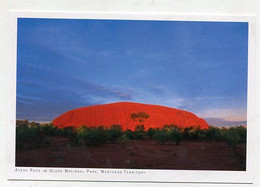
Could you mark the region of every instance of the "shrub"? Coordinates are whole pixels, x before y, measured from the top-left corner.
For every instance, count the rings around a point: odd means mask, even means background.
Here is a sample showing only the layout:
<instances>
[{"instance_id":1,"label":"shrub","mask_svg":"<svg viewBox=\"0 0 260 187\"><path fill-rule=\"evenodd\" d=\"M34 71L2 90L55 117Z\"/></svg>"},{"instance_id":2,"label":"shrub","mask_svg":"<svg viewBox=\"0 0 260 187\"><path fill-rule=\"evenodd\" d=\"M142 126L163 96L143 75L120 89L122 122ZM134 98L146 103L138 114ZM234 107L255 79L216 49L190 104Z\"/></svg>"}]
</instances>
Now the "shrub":
<instances>
[{"instance_id":1,"label":"shrub","mask_svg":"<svg viewBox=\"0 0 260 187\"><path fill-rule=\"evenodd\" d=\"M78 127L75 131L75 140L76 144L80 145L84 145L88 142L86 142L86 138L88 134L87 130L88 132L88 130L85 126L82 126Z\"/></svg>"},{"instance_id":2,"label":"shrub","mask_svg":"<svg viewBox=\"0 0 260 187\"><path fill-rule=\"evenodd\" d=\"M28 125L20 124L22 125L17 126L16 129L16 150L21 151L24 149L24 145L27 139L27 137Z\"/></svg>"},{"instance_id":3,"label":"shrub","mask_svg":"<svg viewBox=\"0 0 260 187\"><path fill-rule=\"evenodd\" d=\"M240 143L246 143L246 128L240 126L238 127L232 127L228 129L222 129L223 134L223 138L224 140L227 144L229 148L232 148L236 155L237 153L237 144Z\"/></svg>"},{"instance_id":4,"label":"shrub","mask_svg":"<svg viewBox=\"0 0 260 187\"><path fill-rule=\"evenodd\" d=\"M128 137L126 138L133 139L134 139L134 132L131 130L127 130L122 133Z\"/></svg>"},{"instance_id":5,"label":"shrub","mask_svg":"<svg viewBox=\"0 0 260 187\"><path fill-rule=\"evenodd\" d=\"M16 150L21 151L27 148L38 148L42 146L44 137L40 128L41 127L35 126L29 127L28 124L17 124L16 131Z\"/></svg>"},{"instance_id":6,"label":"shrub","mask_svg":"<svg viewBox=\"0 0 260 187\"><path fill-rule=\"evenodd\" d=\"M188 131L188 139L192 140L196 140L198 138L197 134L196 129L192 128Z\"/></svg>"},{"instance_id":7,"label":"shrub","mask_svg":"<svg viewBox=\"0 0 260 187\"><path fill-rule=\"evenodd\" d=\"M176 145L179 145L182 139L182 135L180 131L179 130L175 128L171 128L171 130L170 128L168 132L169 134L169 139L173 141L175 141Z\"/></svg>"},{"instance_id":8,"label":"shrub","mask_svg":"<svg viewBox=\"0 0 260 187\"><path fill-rule=\"evenodd\" d=\"M112 125L108 131L109 140L113 142L114 142L120 137L124 134L123 133L121 125Z\"/></svg>"},{"instance_id":9,"label":"shrub","mask_svg":"<svg viewBox=\"0 0 260 187\"><path fill-rule=\"evenodd\" d=\"M144 125L137 125L134 132L134 139L143 139L143 138L145 134Z\"/></svg>"},{"instance_id":10,"label":"shrub","mask_svg":"<svg viewBox=\"0 0 260 187\"><path fill-rule=\"evenodd\" d=\"M153 137L157 142L159 144L163 144L169 139L169 135L166 129L164 128L160 129L156 129Z\"/></svg>"},{"instance_id":11,"label":"shrub","mask_svg":"<svg viewBox=\"0 0 260 187\"><path fill-rule=\"evenodd\" d=\"M146 133L147 136L152 139L156 131L157 130L153 128L149 128Z\"/></svg>"},{"instance_id":12,"label":"shrub","mask_svg":"<svg viewBox=\"0 0 260 187\"><path fill-rule=\"evenodd\" d=\"M224 132L224 139L230 149L231 147L236 154L236 149L238 142L239 144L240 138L238 132L237 134L234 128L229 128L231 129L228 129L222 132Z\"/></svg>"},{"instance_id":13,"label":"shrub","mask_svg":"<svg viewBox=\"0 0 260 187\"><path fill-rule=\"evenodd\" d=\"M196 131L196 139L199 140L206 140L207 136L206 135L206 129L204 129L196 128L195 133Z\"/></svg>"},{"instance_id":14,"label":"shrub","mask_svg":"<svg viewBox=\"0 0 260 187\"><path fill-rule=\"evenodd\" d=\"M185 128L183 131L183 138L190 140L205 140L207 138L206 134L206 130L200 129L200 127L196 127L192 126L192 127Z\"/></svg>"},{"instance_id":15,"label":"shrub","mask_svg":"<svg viewBox=\"0 0 260 187\"><path fill-rule=\"evenodd\" d=\"M122 136L117 139L117 141L121 147L125 147L127 144L129 139L127 135L128 134L123 134Z\"/></svg>"},{"instance_id":16,"label":"shrub","mask_svg":"<svg viewBox=\"0 0 260 187\"><path fill-rule=\"evenodd\" d=\"M189 135L189 131L193 128L191 127L185 127L183 130L183 139L190 139Z\"/></svg>"},{"instance_id":17,"label":"shrub","mask_svg":"<svg viewBox=\"0 0 260 187\"><path fill-rule=\"evenodd\" d=\"M206 130L205 131L206 138L207 140L211 140L218 141L223 140L223 134L221 129L219 128L214 127L212 126L208 126L210 127Z\"/></svg>"},{"instance_id":18,"label":"shrub","mask_svg":"<svg viewBox=\"0 0 260 187\"><path fill-rule=\"evenodd\" d=\"M60 130L55 126L51 123L47 123L49 124L44 124L40 126L40 127L45 135L53 136L57 135L61 135Z\"/></svg>"},{"instance_id":19,"label":"shrub","mask_svg":"<svg viewBox=\"0 0 260 187\"><path fill-rule=\"evenodd\" d=\"M47 123L49 124L43 124L39 126L42 130L43 134L49 136L65 136L70 138L75 135L74 131L75 131L74 127L65 127L61 129L55 126L51 123Z\"/></svg>"},{"instance_id":20,"label":"shrub","mask_svg":"<svg viewBox=\"0 0 260 187\"><path fill-rule=\"evenodd\" d=\"M234 130L238 133L236 134L238 134L240 139L239 142L240 143L246 143L247 135L247 129L246 128L242 126L238 126L237 128L236 126Z\"/></svg>"},{"instance_id":21,"label":"shrub","mask_svg":"<svg viewBox=\"0 0 260 187\"><path fill-rule=\"evenodd\" d=\"M100 145L104 143L108 140L108 134L106 130L106 128L105 130L102 126L100 127L94 128L90 128L88 131L88 136L86 137L87 139L87 143L91 145Z\"/></svg>"},{"instance_id":22,"label":"shrub","mask_svg":"<svg viewBox=\"0 0 260 187\"><path fill-rule=\"evenodd\" d=\"M84 145L88 144L89 145L93 145L95 146L100 145L104 143L108 140L108 133L106 129L103 129L105 128L101 126L99 127L94 127L88 128L84 126L82 126L76 129L76 133L75 137L76 139L76 143L79 145Z\"/></svg>"},{"instance_id":23,"label":"shrub","mask_svg":"<svg viewBox=\"0 0 260 187\"><path fill-rule=\"evenodd\" d=\"M61 134L64 136L71 138L75 137L75 131L74 127L66 127L62 129L61 130Z\"/></svg>"},{"instance_id":24,"label":"shrub","mask_svg":"<svg viewBox=\"0 0 260 187\"><path fill-rule=\"evenodd\" d=\"M176 125L172 124L168 125L169 124L167 124L162 127L168 131L172 129L179 129Z\"/></svg>"}]
</instances>

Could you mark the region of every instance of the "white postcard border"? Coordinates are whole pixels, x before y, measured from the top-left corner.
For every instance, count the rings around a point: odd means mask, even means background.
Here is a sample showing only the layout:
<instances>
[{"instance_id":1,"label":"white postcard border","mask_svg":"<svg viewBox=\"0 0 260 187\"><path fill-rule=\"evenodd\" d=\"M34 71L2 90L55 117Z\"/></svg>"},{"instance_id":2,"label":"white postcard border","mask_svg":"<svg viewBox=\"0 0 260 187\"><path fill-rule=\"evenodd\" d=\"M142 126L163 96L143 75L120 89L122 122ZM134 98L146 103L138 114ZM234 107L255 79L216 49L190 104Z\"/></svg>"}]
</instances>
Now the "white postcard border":
<instances>
[{"instance_id":1,"label":"white postcard border","mask_svg":"<svg viewBox=\"0 0 260 187\"><path fill-rule=\"evenodd\" d=\"M29 180L65 180L88 181L128 181L151 182L205 182L228 183L253 183L253 175L254 125L254 93L255 65L255 17L252 15L235 15L187 14L157 13L121 13L89 12L70 12L58 11L54 12L40 11L10 11L9 23L10 27L9 44L9 61L10 65L9 72L9 79L10 91L8 97L10 103L8 121L8 142L7 165L8 163L7 173L8 179ZM159 170L137 169L117 169L83 168L47 168L25 167L15 167L15 132L16 110L16 72L17 22L17 18L44 18L89 19L109 19L132 20L154 20L177 21L201 21L224 22L248 22L249 27L248 34L248 78L247 113L247 148L246 171L227 171L195 170Z\"/></svg>"}]
</instances>

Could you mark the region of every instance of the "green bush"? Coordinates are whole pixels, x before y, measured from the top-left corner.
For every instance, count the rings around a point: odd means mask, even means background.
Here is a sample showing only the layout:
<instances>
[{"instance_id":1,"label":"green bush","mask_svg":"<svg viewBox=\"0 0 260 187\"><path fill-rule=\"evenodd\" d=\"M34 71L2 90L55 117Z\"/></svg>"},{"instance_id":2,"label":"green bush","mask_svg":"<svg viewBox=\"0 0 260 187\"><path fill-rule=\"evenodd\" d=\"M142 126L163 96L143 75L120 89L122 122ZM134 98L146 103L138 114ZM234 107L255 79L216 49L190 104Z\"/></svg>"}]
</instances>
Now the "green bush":
<instances>
[{"instance_id":1,"label":"green bush","mask_svg":"<svg viewBox=\"0 0 260 187\"><path fill-rule=\"evenodd\" d=\"M36 126L29 127L28 124L17 124L16 131L16 150L21 151L28 148L38 148L42 146L44 138L42 131L40 127Z\"/></svg>"},{"instance_id":2,"label":"green bush","mask_svg":"<svg viewBox=\"0 0 260 187\"><path fill-rule=\"evenodd\" d=\"M239 144L240 138L239 136L233 128L231 128L224 131L224 139L228 146L228 147L233 149L234 151L235 153L236 151L236 149L238 142Z\"/></svg>"},{"instance_id":3,"label":"green bush","mask_svg":"<svg viewBox=\"0 0 260 187\"><path fill-rule=\"evenodd\" d=\"M120 125L112 125L108 131L109 140L113 142L114 142L123 135L122 126Z\"/></svg>"},{"instance_id":4,"label":"green bush","mask_svg":"<svg viewBox=\"0 0 260 187\"><path fill-rule=\"evenodd\" d=\"M146 133L145 132L144 125L137 125L134 132L134 139L143 139L143 137L144 137Z\"/></svg>"},{"instance_id":5,"label":"green bush","mask_svg":"<svg viewBox=\"0 0 260 187\"><path fill-rule=\"evenodd\" d=\"M146 133L147 136L151 139L152 139L156 131L156 129L154 128L149 128Z\"/></svg>"},{"instance_id":6,"label":"green bush","mask_svg":"<svg viewBox=\"0 0 260 187\"><path fill-rule=\"evenodd\" d=\"M239 143L246 143L247 136L247 132L246 128L242 126L237 126L239 127L235 127L234 129L239 136Z\"/></svg>"},{"instance_id":7,"label":"green bush","mask_svg":"<svg viewBox=\"0 0 260 187\"><path fill-rule=\"evenodd\" d=\"M205 129L196 128L195 132L196 130L196 139L199 140L206 140L207 136L206 135L207 130Z\"/></svg>"},{"instance_id":8,"label":"green bush","mask_svg":"<svg viewBox=\"0 0 260 187\"><path fill-rule=\"evenodd\" d=\"M196 127L192 126L193 127L184 128L183 133L183 137L184 139L193 140L205 140L207 139L206 130L207 129L200 129L200 127Z\"/></svg>"},{"instance_id":9,"label":"green bush","mask_svg":"<svg viewBox=\"0 0 260 187\"><path fill-rule=\"evenodd\" d=\"M161 129L156 129L154 134L153 139L154 139L156 140L158 144L164 144L168 139L169 141L169 135L167 131L167 129L163 128Z\"/></svg>"},{"instance_id":10,"label":"green bush","mask_svg":"<svg viewBox=\"0 0 260 187\"><path fill-rule=\"evenodd\" d=\"M25 145L24 145L27 140L28 125L22 124L16 127L16 150L21 151L23 150Z\"/></svg>"},{"instance_id":11,"label":"green bush","mask_svg":"<svg viewBox=\"0 0 260 187\"><path fill-rule=\"evenodd\" d=\"M47 123L49 124L42 124L40 127L45 135L53 136L57 135L61 135L61 130L59 129L51 123Z\"/></svg>"},{"instance_id":12,"label":"green bush","mask_svg":"<svg viewBox=\"0 0 260 187\"><path fill-rule=\"evenodd\" d=\"M108 140L108 134L106 130L107 129L105 129L101 126L102 127L92 128L91 128L88 130L87 143L91 145L100 145L104 143Z\"/></svg>"},{"instance_id":13,"label":"green bush","mask_svg":"<svg viewBox=\"0 0 260 187\"><path fill-rule=\"evenodd\" d=\"M182 135L183 133L183 139L190 139L189 135L189 131L193 128L191 127L185 127L183 130Z\"/></svg>"},{"instance_id":14,"label":"green bush","mask_svg":"<svg viewBox=\"0 0 260 187\"><path fill-rule=\"evenodd\" d=\"M42 130L42 133L43 131L44 135L49 136L65 136L70 138L74 136L74 131L75 131L74 127L69 127L59 128L55 126L51 123L47 123L49 124L43 124L39 126Z\"/></svg>"},{"instance_id":15,"label":"green bush","mask_svg":"<svg viewBox=\"0 0 260 187\"><path fill-rule=\"evenodd\" d=\"M246 143L246 128L245 128L241 126L237 127L232 127L228 129L222 129L223 135L223 139L227 144L229 148L232 148L236 155L237 153L237 144L240 143Z\"/></svg>"},{"instance_id":16,"label":"green bush","mask_svg":"<svg viewBox=\"0 0 260 187\"><path fill-rule=\"evenodd\" d=\"M108 139L109 138L107 130L103 127L102 126L98 127L93 127L89 128L84 126L82 126L76 129L76 133L75 137L76 139L76 143L79 145L91 145L95 146L100 145L106 142Z\"/></svg>"},{"instance_id":17,"label":"green bush","mask_svg":"<svg viewBox=\"0 0 260 187\"><path fill-rule=\"evenodd\" d=\"M198 135L196 129L193 129L193 128L189 130L188 133L188 138L191 140L197 140L198 139Z\"/></svg>"},{"instance_id":18,"label":"green bush","mask_svg":"<svg viewBox=\"0 0 260 187\"><path fill-rule=\"evenodd\" d=\"M134 139L134 132L131 130L127 130L122 133L127 136L128 139Z\"/></svg>"},{"instance_id":19,"label":"green bush","mask_svg":"<svg viewBox=\"0 0 260 187\"><path fill-rule=\"evenodd\" d=\"M182 139L182 135L180 131L179 130L175 128L171 128L171 130L170 128L168 132L169 134L169 139L173 141L175 141L176 145L179 145Z\"/></svg>"},{"instance_id":20,"label":"green bush","mask_svg":"<svg viewBox=\"0 0 260 187\"><path fill-rule=\"evenodd\" d=\"M122 136L117 139L117 142L121 147L125 147L127 144L129 139L127 135L128 134L123 134Z\"/></svg>"},{"instance_id":21,"label":"green bush","mask_svg":"<svg viewBox=\"0 0 260 187\"><path fill-rule=\"evenodd\" d=\"M88 128L84 126L79 126L81 127L76 128L75 133L75 143L79 145L85 145L87 142L86 143L87 139L88 138L86 138L88 134Z\"/></svg>"},{"instance_id":22,"label":"green bush","mask_svg":"<svg viewBox=\"0 0 260 187\"><path fill-rule=\"evenodd\" d=\"M61 135L71 138L75 137L75 128L73 127L66 127L60 130L61 131Z\"/></svg>"},{"instance_id":23,"label":"green bush","mask_svg":"<svg viewBox=\"0 0 260 187\"><path fill-rule=\"evenodd\" d=\"M169 124L167 124L162 127L168 131L172 129L179 129L176 125L172 124L168 125Z\"/></svg>"},{"instance_id":24,"label":"green bush","mask_svg":"<svg viewBox=\"0 0 260 187\"><path fill-rule=\"evenodd\" d=\"M221 129L220 128L212 127L214 126L209 126L209 128L203 131L205 131L206 138L207 140L211 140L218 141L223 140L223 134Z\"/></svg>"}]
</instances>

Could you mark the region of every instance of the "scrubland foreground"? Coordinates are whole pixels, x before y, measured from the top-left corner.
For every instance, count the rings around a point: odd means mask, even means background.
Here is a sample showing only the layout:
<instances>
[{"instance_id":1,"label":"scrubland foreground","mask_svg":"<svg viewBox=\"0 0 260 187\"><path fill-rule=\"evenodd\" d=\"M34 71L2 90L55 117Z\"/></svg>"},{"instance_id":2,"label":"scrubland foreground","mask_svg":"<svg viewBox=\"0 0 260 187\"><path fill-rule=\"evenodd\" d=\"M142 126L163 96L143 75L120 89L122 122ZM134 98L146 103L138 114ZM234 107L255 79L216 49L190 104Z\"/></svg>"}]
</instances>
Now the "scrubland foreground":
<instances>
[{"instance_id":1,"label":"scrubland foreground","mask_svg":"<svg viewBox=\"0 0 260 187\"><path fill-rule=\"evenodd\" d=\"M42 125L25 121L17 121L16 134L16 166L27 167L61 167L84 168L118 168L141 169L172 169L195 170L237 170L242 171L246 169L246 128L241 126L229 128L218 128L210 126L210 129L190 128L186 128L180 129L173 125L166 125L160 129L144 129L144 125L137 125L135 131L122 131L121 125L114 125L110 128L98 127L88 127L82 126L78 128L69 128L59 129L51 124L46 124Z\"/></svg>"}]
</instances>

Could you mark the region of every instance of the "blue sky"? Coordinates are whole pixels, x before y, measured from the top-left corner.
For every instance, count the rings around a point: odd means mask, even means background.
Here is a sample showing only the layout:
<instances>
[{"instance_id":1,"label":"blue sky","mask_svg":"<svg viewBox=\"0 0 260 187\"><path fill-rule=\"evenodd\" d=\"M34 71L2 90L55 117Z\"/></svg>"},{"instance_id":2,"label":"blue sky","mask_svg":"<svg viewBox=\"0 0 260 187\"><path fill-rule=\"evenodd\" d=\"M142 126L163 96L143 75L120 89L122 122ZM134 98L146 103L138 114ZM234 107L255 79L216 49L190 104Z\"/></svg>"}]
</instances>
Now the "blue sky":
<instances>
[{"instance_id":1,"label":"blue sky","mask_svg":"<svg viewBox=\"0 0 260 187\"><path fill-rule=\"evenodd\" d=\"M247 74L247 42L248 27L247 23L231 22L198 22L111 20L39 19L20 18L18 22L17 61L17 118L41 121L51 121L59 115L71 109L92 105L123 101L129 101L162 105L190 111L201 117L211 120L210 123L231 121L246 122Z\"/></svg>"}]
</instances>

